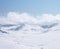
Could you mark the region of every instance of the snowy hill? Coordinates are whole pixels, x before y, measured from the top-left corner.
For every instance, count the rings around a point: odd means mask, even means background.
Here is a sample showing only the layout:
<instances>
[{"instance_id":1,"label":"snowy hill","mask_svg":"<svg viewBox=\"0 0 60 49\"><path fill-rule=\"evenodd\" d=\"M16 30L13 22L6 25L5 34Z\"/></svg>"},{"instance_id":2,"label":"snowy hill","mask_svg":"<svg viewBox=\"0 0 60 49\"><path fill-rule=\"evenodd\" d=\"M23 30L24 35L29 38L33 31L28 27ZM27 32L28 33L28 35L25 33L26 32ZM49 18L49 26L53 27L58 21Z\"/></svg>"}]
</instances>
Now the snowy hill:
<instances>
[{"instance_id":1,"label":"snowy hill","mask_svg":"<svg viewBox=\"0 0 60 49\"><path fill-rule=\"evenodd\" d=\"M33 16L33 19L30 15L23 13L25 14L10 13L12 12L9 13L7 18L2 18L0 19L1 24L0 22L0 49L60 49L60 21L57 17L57 19L53 16L54 17L47 15L49 16L45 15L46 17L43 18L43 16L41 20L40 18L38 19L39 18L34 18ZM2 21L3 19L3 22L1 22ZM49 21L48 19L49 17Z\"/></svg>"}]
</instances>

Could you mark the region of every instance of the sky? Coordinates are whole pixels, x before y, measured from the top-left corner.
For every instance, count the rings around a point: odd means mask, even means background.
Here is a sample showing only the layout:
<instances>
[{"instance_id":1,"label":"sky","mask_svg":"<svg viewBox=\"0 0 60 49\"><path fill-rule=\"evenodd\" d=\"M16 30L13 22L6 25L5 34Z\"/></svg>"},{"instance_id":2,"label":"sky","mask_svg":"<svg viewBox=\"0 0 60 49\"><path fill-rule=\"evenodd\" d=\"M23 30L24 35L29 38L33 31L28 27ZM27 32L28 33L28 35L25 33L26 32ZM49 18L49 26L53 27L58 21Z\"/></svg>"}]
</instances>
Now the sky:
<instances>
[{"instance_id":1,"label":"sky","mask_svg":"<svg viewBox=\"0 0 60 49\"><path fill-rule=\"evenodd\" d=\"M28 13L32 15L39 15L47 13L50 14L60 14L60 0L0 0L0 15L4 15L9 12L13 12L24 13L24 12Z\"/></svg>"}]
</instances>

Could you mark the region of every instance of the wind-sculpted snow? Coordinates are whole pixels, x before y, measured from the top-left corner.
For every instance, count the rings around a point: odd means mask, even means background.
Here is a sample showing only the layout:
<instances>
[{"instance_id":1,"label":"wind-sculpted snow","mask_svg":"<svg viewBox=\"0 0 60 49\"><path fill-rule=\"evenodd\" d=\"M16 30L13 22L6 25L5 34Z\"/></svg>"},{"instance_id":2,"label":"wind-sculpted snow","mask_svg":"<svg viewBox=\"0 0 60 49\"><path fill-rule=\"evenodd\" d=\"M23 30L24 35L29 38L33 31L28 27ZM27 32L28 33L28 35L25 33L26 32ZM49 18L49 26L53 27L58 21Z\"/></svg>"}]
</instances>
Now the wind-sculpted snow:
<instances>
[{"instance_id":1,"label":"wind-sculpted snow","mask_svg":"<svg viewBox=\"0 0 60 49\"><path fill-rule=\"evenodd\" d=\"M29 15L31 14L25 13L19 13L21 14L14 12L9 12L6 17L4 17L2 18L1 16L0 21L0 49L60 49L60 15L59 14L55 15L49 14L43 14L40 16L36 16L36 17Z\"/></svg>"}]
</instances>

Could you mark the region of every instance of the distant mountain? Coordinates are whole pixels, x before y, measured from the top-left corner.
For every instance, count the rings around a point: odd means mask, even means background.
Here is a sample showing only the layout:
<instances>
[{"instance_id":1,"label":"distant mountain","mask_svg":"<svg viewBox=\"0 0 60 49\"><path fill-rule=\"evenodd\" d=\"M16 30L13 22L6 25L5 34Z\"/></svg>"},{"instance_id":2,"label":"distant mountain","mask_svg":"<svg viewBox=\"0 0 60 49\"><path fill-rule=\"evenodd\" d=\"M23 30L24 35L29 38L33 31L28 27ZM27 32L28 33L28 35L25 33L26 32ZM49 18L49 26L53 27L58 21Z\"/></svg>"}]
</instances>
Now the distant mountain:
<instances>
[{"instance_id":1,"label":"distant mountain","mask_svg":"<svg viewBox=\"0 0 60 49\"><path fill-rule=\"evenodd\" d=\"M29 31L36 31L40 32L38 31L42 32L40 31L44 32L48 32L50 29L51 28L52 28L58 25L58 23L50 23L52 22L48 23L49 22L45 23L41 24L43 25L37 24L31 24L25 23L13 24L0 24L0 32L5 33L7 33L8 29L10 31L21 31L19 30L23 31L23 29ZM26 26L26 24L27 24L27 25Z\"/></svg>"},{"instance_id":2,"label":"distant mountain","mask_svg":"<svg viewBox=\"0 0 60 49\"><path fill-rule=\"evenodd\" d=\"M20 25L16 25L16 27L9 29L12 30L17 31L21 29L26 25L24 24L18 24Z\"/></svg>"},{"instance_id":3,"label":"distant mountain","mask_svg":"<svg viewBox=\"0 0 60 49\"><path fill-rule=\"evenodd\" d=\"M45 29L48 29L53 27L59 24L57 23L49 23L51 24L47 23L49 24L42 24L41 27Z\"/></svg>"},{"instance_id":4,"label":"distant mountain","mask_svg":"<svg viewBox=\"0 0 60 49\"><path fill-rule=\"evenodd\" d=\"M10 27L15 26L15 24L0 24L0 27Z\"/></svg>"},{"instance_id":5,"label":"distant mountain","mask_svg":"<svg viewBox=\"0 0 60 49\"><path fill-rule=\"evenodd\" d=\"M1 33L8 33L6 31L0 30Z\"/></svg>"}]
</instances>

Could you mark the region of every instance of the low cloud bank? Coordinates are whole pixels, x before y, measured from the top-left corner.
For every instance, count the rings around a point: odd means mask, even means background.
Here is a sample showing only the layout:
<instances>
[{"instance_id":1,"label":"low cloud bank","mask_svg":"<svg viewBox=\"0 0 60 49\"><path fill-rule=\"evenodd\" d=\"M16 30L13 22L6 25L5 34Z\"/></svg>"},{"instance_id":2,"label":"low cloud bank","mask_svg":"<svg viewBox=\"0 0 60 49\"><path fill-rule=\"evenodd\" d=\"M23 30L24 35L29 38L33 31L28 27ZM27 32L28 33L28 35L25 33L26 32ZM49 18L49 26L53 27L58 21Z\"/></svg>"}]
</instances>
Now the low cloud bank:
<instances>
[{"instance_id":1,"label":"low cloud bank","mask_svg":"<svg viewBox=\"0 0 60 49\"><path fill-rule=\"evenodd\" d=\"M7 17L2 17L4 18L0 17L0 23L18 23L16 24L21 23L28 23L39 24L47 22L52 22L50 23L55 22L60 22L60 14L53 15L51 14L42 14L41 16L34 18L36 17L29 15L31 14L25 13L21 13L13 12L9 12L8 14L7 12Z\"/></svg>"}]
</instances>

